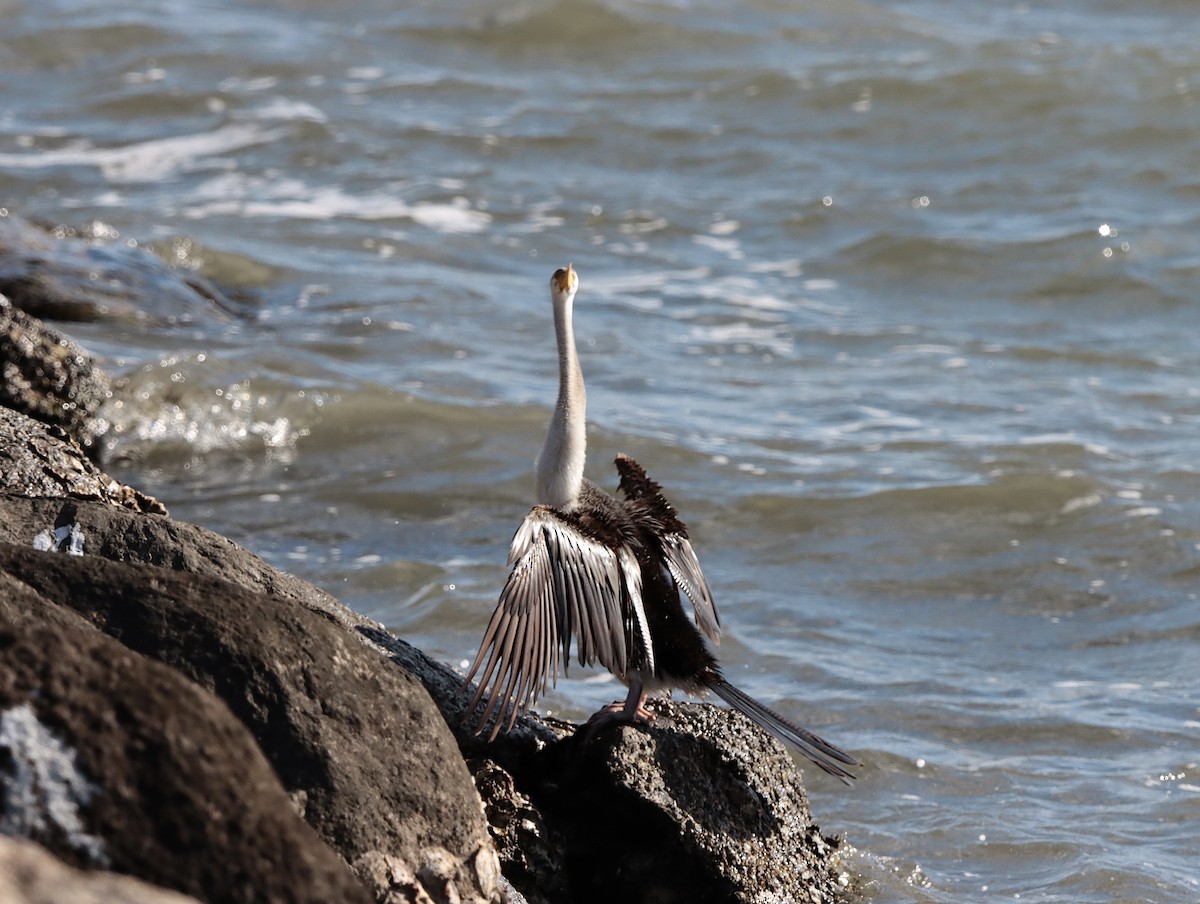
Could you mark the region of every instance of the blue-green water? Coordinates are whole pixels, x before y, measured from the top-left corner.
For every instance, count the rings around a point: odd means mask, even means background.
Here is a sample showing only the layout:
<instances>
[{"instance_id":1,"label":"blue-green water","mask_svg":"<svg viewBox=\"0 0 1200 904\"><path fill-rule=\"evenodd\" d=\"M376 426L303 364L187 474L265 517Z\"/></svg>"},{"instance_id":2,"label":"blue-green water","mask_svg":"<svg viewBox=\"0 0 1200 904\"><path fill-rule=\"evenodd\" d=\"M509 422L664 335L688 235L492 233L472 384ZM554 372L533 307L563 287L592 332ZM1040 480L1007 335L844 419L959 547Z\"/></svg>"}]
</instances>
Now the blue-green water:
<instances>
[{"instance_id":1,"label":"blue-green water","mask_svg":"<svg viewBox=\"0 0 1200 904\"><path fill-rule=\"evenodd\" d=\"M130 376L109 468L166 501L174 514L219 530L378 618L449 663L470 658L503 581L507 541L532 500L531 469L553 401L555 357L545 284L554 268L573 260L583 280L575 316L589 392L591 477L612 485L611 455L634 454L665 487L689 524L728 629L720 654L733 680L867 761L853 790L807 770L817 822L855 847L846 863L865 901L1188 901L1200 898L1196 837L1200 820L1200 464L1200 46L1191 4L878 2L540 2L389 4L374 2L49 2L0 4L0 204L17 213L133 241L261 300L255 321L172 328L97 323L68 326L116 374ZM622 694L614 682L574 672L544 704L574 718Z\"/></svg>"}]
</instances>

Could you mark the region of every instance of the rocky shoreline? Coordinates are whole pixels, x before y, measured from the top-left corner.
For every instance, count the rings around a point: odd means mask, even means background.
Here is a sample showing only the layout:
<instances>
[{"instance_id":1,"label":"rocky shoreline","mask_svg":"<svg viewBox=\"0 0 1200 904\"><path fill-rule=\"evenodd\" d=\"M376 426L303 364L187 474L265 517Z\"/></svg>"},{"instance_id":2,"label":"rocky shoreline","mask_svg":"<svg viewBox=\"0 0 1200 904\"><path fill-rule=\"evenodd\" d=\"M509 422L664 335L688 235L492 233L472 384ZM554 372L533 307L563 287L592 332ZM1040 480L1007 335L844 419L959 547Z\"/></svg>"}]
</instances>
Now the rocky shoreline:
<instances>
[{"instance_id":1,"label":"rocky shoreline","mask_svg":"<svg viewBox=\"0 0 1200 904\"><path fill-rule=\"evenodd\" d=\"M95 258L96 241L40 230L9 215L0 228L0 423L0 900L18 902L334 902L574 902L832 901L838 894L835 846L813 823L799 772L781 745L736 712L703 704L663 703L654 728L612 727L584 744L569 725L531 717L490 745L464 729L462 677L321 591L203 527L172 519L160 502L109 477L96 462L112 383L76 344L36 315L99 317L95 293L72 300L68 261ZM217 289L180 278L147 252L106 258L106 304L126 318L145 306L169 320L172 298L140 299L146 287L174 279L183 319L209 303L226 317Z\"/></svg>"}]
</instances>

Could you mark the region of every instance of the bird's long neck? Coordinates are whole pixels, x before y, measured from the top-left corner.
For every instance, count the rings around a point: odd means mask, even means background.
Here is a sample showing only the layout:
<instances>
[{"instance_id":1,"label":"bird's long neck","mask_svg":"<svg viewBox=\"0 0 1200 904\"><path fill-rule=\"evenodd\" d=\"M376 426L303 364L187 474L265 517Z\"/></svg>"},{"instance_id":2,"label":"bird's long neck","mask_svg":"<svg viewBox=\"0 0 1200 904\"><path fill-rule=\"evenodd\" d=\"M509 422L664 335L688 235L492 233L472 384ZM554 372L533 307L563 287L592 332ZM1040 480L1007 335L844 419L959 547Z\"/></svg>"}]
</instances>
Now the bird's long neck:
<instances>
[{"instance_id":1,"label":"bird's long neck","mask_svg":"<svg viewBox=\"0 0 1200 904\"><path fill-rule=\"evenodd\" d=\"M554 305L554 319L559 361L559 394L545 442L536 466L536 489L539 502L557 508L570 510L577 502L581 491L586 453L586 392L575 344L572 319L572 298Z\"/></svg>"}]
</instances>

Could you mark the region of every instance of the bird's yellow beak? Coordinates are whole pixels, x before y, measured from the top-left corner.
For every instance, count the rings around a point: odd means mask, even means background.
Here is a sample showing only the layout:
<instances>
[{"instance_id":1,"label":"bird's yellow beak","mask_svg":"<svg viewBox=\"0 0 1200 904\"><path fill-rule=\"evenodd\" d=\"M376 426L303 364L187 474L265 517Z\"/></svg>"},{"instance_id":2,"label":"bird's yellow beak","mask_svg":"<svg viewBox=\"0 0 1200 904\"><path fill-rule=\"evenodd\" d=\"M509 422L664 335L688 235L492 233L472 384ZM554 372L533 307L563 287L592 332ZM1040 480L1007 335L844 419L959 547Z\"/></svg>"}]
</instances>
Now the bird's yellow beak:
<instances>
[{"instance_id":1,"label":"bird's yellow beak","mask_svg":"<svg viewBox=\"0 0 1200 904\"><path fill-rule=\"evenodd\" d=\"M578 278L576 272L573 268L573 264L569 263L566 268L560 269L555 273L555 282L557 287L560 292L568 292L576 288L578 283Z\"/></svg>"}]
</instances>

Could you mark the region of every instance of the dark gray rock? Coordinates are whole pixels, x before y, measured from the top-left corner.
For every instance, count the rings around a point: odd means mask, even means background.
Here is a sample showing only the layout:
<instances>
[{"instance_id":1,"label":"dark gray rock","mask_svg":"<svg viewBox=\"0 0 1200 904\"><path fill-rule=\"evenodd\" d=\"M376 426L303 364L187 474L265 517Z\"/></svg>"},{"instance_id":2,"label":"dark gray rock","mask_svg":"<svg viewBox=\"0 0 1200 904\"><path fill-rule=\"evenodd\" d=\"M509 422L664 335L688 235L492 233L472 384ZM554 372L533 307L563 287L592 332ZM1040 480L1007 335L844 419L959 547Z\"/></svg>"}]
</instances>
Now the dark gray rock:
<instances>
[{"instance_id":1,"label":"dark gray rock","mask_svg":"<svg viewBox=\"0 0 1200 904\"><path fill-rule=\"evenodd\" d=\"M0 404L46 423L60 427L94 458L101 438L110 425L98 413L110 394L110 379L74 341L13 306L7 298L0 293Z\"/></svg>"},{"instance_id":2,"label":"dark gray rock","mask_svg":"<svg viewBox=\"0 0 1200 904\"><path fill-rule=\"evenodd\" d=\"M38 844L16 838L0 836L0 900L8 904L199 904L197 899L151 885L130 877L104 871L83 871L69 867Z\"/></svg>"},{"instance_id":3,"label":"dark gray rock","mask_svg":"<svg viewBox=\"0 0 1200 904\"><path fill-rule=\"evenodd\" d=\"M567 838L572 897L577 904L612 900L656 902L747 902L768 900L817 903L833 901L838 889L828 863L832 845L814 825L799 772L781 743L736 711L705 704L682 704L662 701L655 706L660 718L649 728L623 726L600 731L590 740L575 735L547 757L562 766L550 782L540 778L533 796Z\"/></svg>"},{"instance_id":4,"label":"dark gray rock","mask_svg":"<svg viewBox=\"0 0 1200 904\"><path fill-rule=\"evenodd\" d=\"M499 864L486 832L480 801L454 741L422 686L345 630L291 600L252 590L219 578L86 556L48 555L8 543L0 544L0 570L62 607L73 609L129 648L159 660L221 697L251 731L306 820L365 876L414 876L434 901L490 900L498 895ZM68 503L87 545L95 522L140 517L89 503ZM144 518L143 535L176 522ZM12 503L22 512L23 501L0 499L0 510ZM28 515L51 520L53 511Z\"/></svg>"},{"instance_id":5,"label":"dark gray rock","mask_svg":"<svg viewBox=\"0 0 1200 904\"><path fill-rule=\"evenodd\" d=\"M527 901L542 904L571 901L568 870L564 866L567 848L564 839L548 826L539 809L525 793L518 789L512 775L490 759L481 759L469 763L486 809L489 827L507 878L517 887L525 891Z\"/></svg>"},{"instance_id":6,"label":"dark gray rock","mask_svg":"<svg viewBox=\"0 0 1200 904\"><path fill-rule=\"evenodd\" d=\"M736 711L713 705L655 701L660 718L652 727L610 726L587 741L569 724L532 715L520 718L513 731L488 744L464 723L469 693L463 691L461 677L405 644L363 625L359 628L425 682L471 763L507 879L533 904L607 902L829 902L838 890L833 857L839 842L825 838L813 822L800 772L782 744Z\"/></svg>"},{"instance_id":7,"label":"dark gray rock","mask_svg":"<svg viewBox=\"0 0 1200 904\"><path fill-rule=\"evenodd\" d=\"M15 306L35 316L60 321L110 320L173 325L215 320L227 321L239 306L213 284L190 271L176 269L135 244L112 240L109 234L96 234L95 230L65 227L43 228L5 211L0 217L0 292L8 296Z\"/></svg>"},{"instance_id":8,"label":"dark gray rock","mask_svg":"<svg viewBox=\"0 0 1200 904\"><path fill-rule=\"evenodd\" d=\"M35 497L92 499L140 512L166 514L165 506L152 498L109 477L85 455L82 449L60 427L50 426L0 405L0 492Z\"/></svg>"},{"instance_id":9,"label":"dark gray rock","mask_svg":"<svg viewBox=\"0 0 1200 904\"><path fill-rule=\"evenodd\" d=\"M3 482L33 495L0 494L0 590L15 588L19 598L34 590L47 620L70 622L76 611L132 648L156 658L220 695L251 730L305 817L361 875L390 883L375 892L406 897L409 875L433 901L485 901L499 897L500 866L488 836L480 800L451 734L422 685L368 643L354 627L367 622L315 587L277 570L227 539L197 526L113 505L104 491L114 482L83 457L79 449L51 428L22 418L26 433L0 434L0 456L9 455ZM84 555L39 555L31 548L38 543L47 548L74 549ZM37 455L22 454L22 439ZM53 480L42 482L49 461ZM9 622L29 617L7 613Z\"/></svg>"},{"instance_id":10,"label":"dark gray rock","mask_svg":"<svg viewBox=\"0 0 1200 904\"><path fill-rule=\"evenodd\" d=\"M137 654L91 628L37 624L27 617L24 624L0 627L0 797L3 801L0 833L36 839L73 867L113 869L209 901L368 902L372 897L341 861L290 808L288 797L248 733L221 702L170 669ZM29 552L47 560L59 556Z\"/></svg>"},{"instance_id":11,"label":"dark gray rock","mask_svg":"<svg viewBox=\"0 0 1200 904\"><path fill-rule=\"evenodd\" d=\"M20 626L24 627L46 625L58 628L95 629L89 622L77 613L47 600L23 582L5 572L0 571L0 626Z\"/></svg>"},{"instance_id":12,"label":"dark gray rock","mask_svg":"<svg viewBox=\"0 0 1200 904\"><path fill-rule=\"evenodd\" d=\"M126 508L92 503L91 499L23 495L0 491L0 540L26 546L32 545L36 534L44 530L78 525L84 553L116 561L137 562L182 572L222 578L241 587L293 600L312 609L342 607L333 597L310 584L274 568L234 542L202 527L165 517L145 517Z\"/></svg>"}]
</instances>

